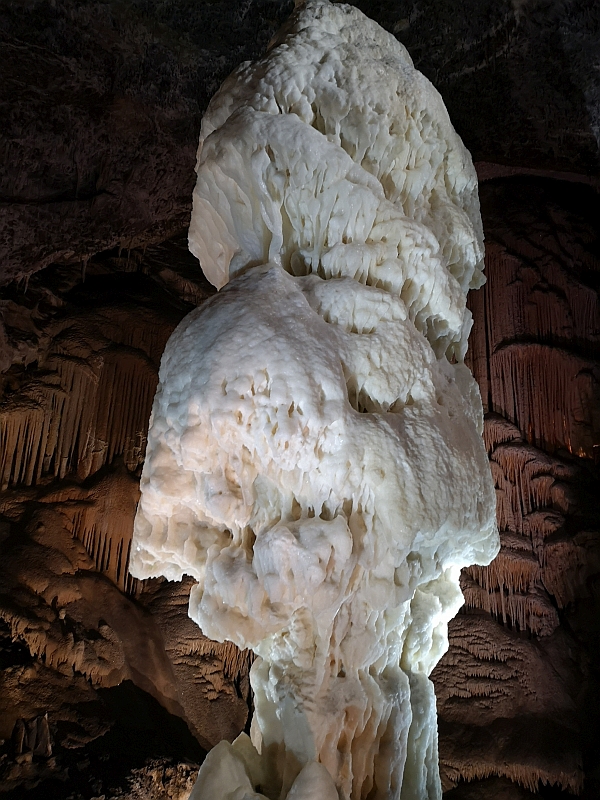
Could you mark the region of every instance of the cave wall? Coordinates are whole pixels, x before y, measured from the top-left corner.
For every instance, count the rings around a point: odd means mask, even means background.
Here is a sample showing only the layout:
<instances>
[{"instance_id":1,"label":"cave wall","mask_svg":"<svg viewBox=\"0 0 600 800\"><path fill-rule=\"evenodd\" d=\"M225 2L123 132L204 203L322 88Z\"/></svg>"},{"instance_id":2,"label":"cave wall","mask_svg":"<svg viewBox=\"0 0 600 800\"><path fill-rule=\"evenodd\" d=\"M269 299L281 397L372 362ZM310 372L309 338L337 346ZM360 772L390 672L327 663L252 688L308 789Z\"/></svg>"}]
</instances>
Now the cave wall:
<instances>
[{"instance_id":1,"label":"cave wall","mask_svg":"<svg viewBox=\"0 0 600 800\"><path fill-rule=\"evenodd\" d=\"M125 4L113 0L5 0L0 7L0 47L2 70L0 90L3 123L0 135L0 273L4 280L27 275L57 261L79 261L114 246L129 248L163 240L187 224L201 114L221 81L240 61L258 56L293 7L293 0L133 0ZM409 50L417 66L441 91L455 126L478 163L561 172L597 181L600 134L600 73L597 68L600 8L586 0L362 0L352 3L396 35Z\"/></svg>"},{"instance_id":2,"label":"cave wall","mask_svg":"<svg viewBox=\"0 0 600 800\"><path fill-rule=\"evenodd\" d=\"M592 189L567 182L522 176L483 182L480 190L486 238L486 285L469 298L474 317L468 360L481 389L486 414L484 435L496 488L501 551L489 568L470 567L461 576L466 608L451 624L451 648L434 673L439 698L441 759L449 780L502 775L534 791L542 781L574 794L586 790L592 798L599 789L590 776L598 757L596 688L599 667L596 628L589 619L597 613L600 543L598 444L600 435L598 415L600 307L598 293L600 245L598 225L599 197Z\"/></svg>"},{"instance_id":3,"label":"cave wall","mask_svg":"<svg viewBox=\"0 0 600 800\"><path fill-rule=\"evenodd\" d=\"M157 706L184 725L179 748L169 755L180 762L188 749L198 761L215 742L236 736L249 720L249 654L205 638L186 614L191 582L134 581L127 570L151 403L157 385L159 361L167 339L181 318L213 291L199 273L182 236L167 243L123 256L117 250L89 260L84 278L79 267L50 268L34 274L27 288L10 285L3 293L12 324L6 328L13 353L28 352L27 364L15 363L1 375L0 438L3 483L0 498L0 770L0 791L8 794L38 787L44 796L64 797L65 785L76 789L68 769L89 759L90 745L111 753L111 734L132 721L132 710L115 703L114 692L125 685L129 702L142 706L143 715L157 717ZM130 757L129 769L142 768L150 756L166 758L173 734L163 719L164 735L137 753L128 741L123 750ZM192 768L181 767L172 778L187 790ZM119 780L111 764L99 763L95 772ZM153 783L144 771L140 784Z\"/></svg>"},{"instance_id":4,"label":"cave wall","mask_svg":"<svg viewBox=\"0 0 600 800\"><path fill-rule=\"evenodd\" d=\"M221 80L237 63L260 53L293 4L279 0L88 2L29 0L0 7L0 103L7 119L0 132L0 676L0 791L9 796L82 796L133 797L135 792L186 797L202 750L244 728L249 714L248 654L206 640L185 614L190 583L135 582L126 570L149 412L162 348L178 321L211 293L185 243L201 112ZM410 0L354 3L406 43L417 65L441 90L455 125L474 155L480 177L488 283L469 299L474 318L468 361L480 385L486 412L485 437L497 490L502 551L492 566L463 572L465 607L450 627L451 650L434 672L440 717L440 760L448 798L520 798L599 794L598 548L600 267L598 150L600 138L599 10L586 2ZM147 748L133 749L135 719L145 719Z\"/></svg>"}]
</instances>

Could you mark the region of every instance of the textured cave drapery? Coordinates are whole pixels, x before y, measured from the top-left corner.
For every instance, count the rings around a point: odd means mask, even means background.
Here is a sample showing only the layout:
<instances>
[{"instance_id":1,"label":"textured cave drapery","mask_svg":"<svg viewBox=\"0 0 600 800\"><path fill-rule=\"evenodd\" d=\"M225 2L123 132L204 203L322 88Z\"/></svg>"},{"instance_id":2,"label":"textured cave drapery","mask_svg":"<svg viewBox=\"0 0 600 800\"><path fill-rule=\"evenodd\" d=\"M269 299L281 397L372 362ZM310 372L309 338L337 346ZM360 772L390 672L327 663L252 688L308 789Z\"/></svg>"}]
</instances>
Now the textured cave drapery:
<instances>
[{"instance_id":1,"label":"textured cave drapery","mask_svg":"<svg viewBox=\"0 0 600 800\"><path fill-rule=\"evenodd\" d=\"M125 573L148 422L137 412L154 389L163 345L180 319L208 296L183 235L152 246L188 224L199 119L219 81L240 61L260 54L292 3L282 0L102 3L34 0L0 8L0 91L2 107L0 198L0 433L3 462L0 498L0 778L0 790L86 797L88 792L120 800L185 795L194 783L202 750L190 754L169 728L168 717L146 717L138 703L152 694L188 724L205 749L245 728L249 654L208 640L186 616L192 582L137 581ZM448 2L361 3L359 7L405 43L418 68L440 89L455 126L477 161L486 243L488 284L468 301L475 317L468 355L489 414L483 430L497 486L502 552L492 567L463 572L464 612L449 624L450 650L433 674L438 699L442 780L450 800L524 800L583 787L586 800L600 795L594 769L598 756L597 586L599 565L597 449L598 293L598 148L592 125L598 114L596 59L598 6L587 2L508 3L468 0L461 14ZM35 736L47 717L53 757L31 754L23 726ZM150 642L168 661L124 656L122 640ZM120 391L129 398L115 417L104 404ZM145 723L117 738L123 719ZM147 747L148 765L131 748ZM168 741L148 746L160 729ZM114 776L117 752L125 772Z\"/></svg>"},{"instance_id":2,"label":"textured cave drapery","mask_svg":"<svg viewBox=\"0 0 600 800\"><path fill-rule=\"evenodd\" d=\"M435 699L428 675L447 647L447 623L463 602L457 579L463 565L489 563L498 550L493 489L482 439L482 409L477 387L463 361L471 320L465 293L481 285L482 237L475 171L438 95L394 38L350 7L316 0L301 5L261 61L242 65L215 95L203 120L189 242L206 275L222 291L178 325L165 350L151 419L130 567L137 578L191 574L198 582L190 596L190 614L208 636L250 648L259 656L251 671L255 707L251 735L213 749L201 769L192 797L213 799L246 792L258 797L431 798L440 796Z\"/></svg>"}]
</instances>

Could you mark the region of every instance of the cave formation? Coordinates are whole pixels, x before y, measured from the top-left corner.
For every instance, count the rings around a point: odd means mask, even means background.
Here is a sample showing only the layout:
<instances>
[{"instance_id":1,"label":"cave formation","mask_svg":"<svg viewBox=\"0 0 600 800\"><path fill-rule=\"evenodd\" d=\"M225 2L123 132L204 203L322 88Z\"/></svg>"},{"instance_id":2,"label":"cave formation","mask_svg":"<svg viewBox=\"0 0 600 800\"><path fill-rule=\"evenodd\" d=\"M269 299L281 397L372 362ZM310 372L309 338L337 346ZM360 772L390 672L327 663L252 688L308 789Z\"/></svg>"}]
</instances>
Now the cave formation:
<instances>
[{"instance_id":1,"label":"cave formation","mask_svg":"<svg viewBox=\"0 0 600 800\"><path fill-rule=\"evenodd\" d=\"M494 486L483 440L483 409L478 386L463 361L473 317L466 303L468 291L481 287L484 248L475 169L433 85L415 69L405 48L390 34L351 5L309 0L297 7L260 60L244 63L221 84L202 120L188 245L219 293L183 319L164 349L149 428L129 568L137 579L194 577L188 613L208 638L251 649L257 657L249 672L254 704L250 736L217 744L204 761L191 797L200 800L238 797L361 800L435 800L441 798L435 693L430 674L448 648L448 622L462 606L461 568L489 565L500 550Z\"/></svg>"},{"instance_id":2,"label":"cave formation","mask_svg":"<svg viewBox=\"0 0 600 800\"><path fill-rule=\"evenodd\" d=\"M187 798L204 753L223 737L231 740L249 724L251 653L205 639L186 615L192 581L134 580L127 569L149 413L165 343L181 319L213 293L186 245L200 117L217 85L241 60L258 57L293 5L279 0L233 3L136 2L129 5L34 1L0 8L3 78L1 261L0 408L0 790L8 797ZM366 2L355 4L398 37L440 92L477 168L486 244L486 285L469 299L474 320L467 360L480 386L485 411L484 436L496 487L502 549L490 567L468 567L460 577L466 605L450 624L450 649L435 670L442 783L448 798L598 797L599 721L596 581L599 572L598 513L599 248L598 145L600 94L597 75L598 11L584 3L468 3Z\"/></svg>"}]
</instances>

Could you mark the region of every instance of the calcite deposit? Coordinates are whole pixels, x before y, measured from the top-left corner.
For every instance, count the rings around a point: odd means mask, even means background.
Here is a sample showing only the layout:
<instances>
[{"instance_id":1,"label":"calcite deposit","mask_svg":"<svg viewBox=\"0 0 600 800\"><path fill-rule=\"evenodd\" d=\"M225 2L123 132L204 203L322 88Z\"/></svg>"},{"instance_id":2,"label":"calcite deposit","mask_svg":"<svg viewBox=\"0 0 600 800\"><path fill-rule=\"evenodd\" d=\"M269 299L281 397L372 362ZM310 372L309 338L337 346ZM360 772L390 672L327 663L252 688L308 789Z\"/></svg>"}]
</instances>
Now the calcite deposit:
<instances>
[{"instance_id":1,"label":"calcite deposit","mask_svg":"<svg viewBox=\"0 0 600 800\"><path fill-rule=\"evenodd\" d=\"M598 788L583 767L597 746L591 727L596 690L591 687L598 661L595 628L600 551L597 454L600 436L597 412L600 311L598 300L598 200L594 192L567 183L523 177L481 184L482 210L486 226L486 286L468 298L475 320L467 356L482 392L486 414L484 435L496 488L501 551L490 567L469 567L461 577L468 615L455 618L450 627L450 648L432 675L438 696L442 774L446 787L492 775L505 776L536 793L541 783L553 784L570 793L598 794Z\"/></svg>"},{"instance_id":2,"label":"calcite deposit","mask_svg":"<svg viewBox=\"0 0 600 800\"><path fill-rule=\"evenodd\" d=\"M126 569L151 404L165 342L180 319L207 296L196 258L187 254L187 236L146 247L189 221L200 114L218 83L240 60L261 53L292 0L232 0L132 4L34 0L0 8L0 90L3 111L0 240L0 456L3 460L0 505L0 790L18 796L100 797L139 800L185 799L195 779L203 748L237 736L247 722L249 652L207 639L186 613L192 577L179 582L133 580ZM466 2L463 14L445 0L420 0L417 15L403 4L360 1L360 7L400 39L439 90L476 163L486 241L486 285L468 299L474 319L466 360L480 386L486 415L484 436L496 486L502 551L490 566L463 569L461 581L466 604L449 624L449 650L432 673L438 708L440 772L447 800L522 800L563 793L600 798L598 742L600 522L598 512L599 258L597 136L593 136L599 4Z\"/></svg>"},{"instance_id":3,"label":"calcite deposit","mask_svg":"<svg viewBox=\"0 0 600 800\"><path fill-rule=\"evenodd\" d=\"M63 780L71 768L69 795L82 772L70 761L82 762L97 745L110 756L115 728L132 716L131 704L145 710L165 707L195 745L195 753L177 755L195 759L224 737L235 737L247 722L249 656L231 644L209 641L186 615L191 581L173 585L155 581L143 584L130 576L128 566L134 517L139 495L139 463L143 459L149 411L158 376L158 365L165 343L180 319L211 290L188 252L186 236L146 251L141 272L142 252L108 254L88 263L84 282L80 268L63 267L33 276L27 289L9 286L2 300L3 330L8 346L0 352L12 364L0 377L0 449L4 484L0 496L0 793L42 781ZM51 738L53 766L41 750L46 715ZM129 698L114 715L105 700L120 691ZM115 771L109 758L99 763L99 774ZM119 755L136 763L127 741ZM186 262L190 262L195 275L189 276ZM167 756L158 749L151 757Z\"/></svg>"},{"instance_id":4,"label":"calcite deposit","mask_svg":"<svg viewBox=\"0 0 600 800\"><path fill-rule=\"evenodd\" d=\"M135 577L195 578L189 613L209 637L251 648L258 656L251 673L255 707L251 737L220 745L207 757L192 796L212 800L233 796L309 798L432 798L440 796L435 699L429 674L447 647L447 624L463 602L457 578L464 565L489 563L498 550L494 492L482 437L482 409L478 389L463 361L471 322L465 294L482 283L482 236L475 171L435 89L414 67L403 46L352 7L315 0L302 5L260 62L242 65L216 94L203 121L189 243L209 280L222 291L181 323L165 348L152 415L130 566Z\"/></svg>"}]
</instances>

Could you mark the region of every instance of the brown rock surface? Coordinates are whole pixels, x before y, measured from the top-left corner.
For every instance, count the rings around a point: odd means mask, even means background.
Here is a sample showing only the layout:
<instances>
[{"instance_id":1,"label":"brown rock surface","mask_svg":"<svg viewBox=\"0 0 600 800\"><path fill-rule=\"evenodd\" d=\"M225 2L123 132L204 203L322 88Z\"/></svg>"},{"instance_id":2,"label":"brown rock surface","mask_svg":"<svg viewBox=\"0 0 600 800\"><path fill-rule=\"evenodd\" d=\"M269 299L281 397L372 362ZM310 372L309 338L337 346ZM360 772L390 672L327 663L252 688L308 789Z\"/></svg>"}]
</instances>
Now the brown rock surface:
<instances>
[{"instance_id":1,"label":"brown rock surface","mask_svg":"<svg viewBox=\"0 0 600 800\"><path fill-rule=\"evenodd\" d=\"M582 789L582 770L576 700L577 688L572 664L568 656L569 643L560 632L548 640L525 639L501 626L485 614L459 615L451 624L449 652L436 669L434 678L438 700L441 769L446 787L450 787L460 779L470 781L494 775L505 777L535 792L540 782L558 785L577 794Z\"/></svg>"},{"instance_id":2,"label":"brown rock surface","mask_svg":"<svg viewBox=\"0 0 600 800\"><path fill-rule=\"evenodd\" d=\"M208 2L167 4L148 2L76 2L72 0L31 0L3 3L0 13L0 106L4 110L0 142L0 259L3 280L26 275L54 262L86 258L114 246L130 247L161 241L188 225L194 176L193 171L201 114L220 81L238 62L263 50L282 17L289 13L291 2L268 3L254 2L229 10L229 4Z\"/></svg>"},{"instance_id":3,"label":"brown rock surface","mask_svg":"<svg viewBox=\"0 0 600 800\"><path fill-rule=\"evenodd\" d=\"M190 274L186 243L178 240L124 257L110 253L88 262L86 276L67 268L35 275L26 292L15 289L9 295L14 321L33 318L25 364L17 345L7 352L14 362L4 374L4 394L0 410L4 489L0 494L0 618L10 639L25 655L0 672L4 698L0 708L0 738L9 741L42 719L58 746L53 763L40 758L34 745L5 752L5 769L0 762L0 789L26 788L56 780L72 782L64 765L66 749L88 749L121 718L106 708L98 692L132 682L143 695L155 698L172 715L182 718L205 750L223 738L233 739L246 725L249 704L248 657L232 646L209 642L186 615L191 581L173 584L158 580L142 584L130 578L127 567L151 401L156 386L158 363L166 340L181 317L211 291L198 275ZM173 781L148 777L140 763L144 779L131 777L133 787L152 784L161 797ZM19 325L8 325L9 338L18 345ZM72 727L65 736L59 733L66 723Z\"/></svg>"},{"instance_id":4,"label":"brown rock surface","mask_svg":"<svg viewBox=\"0 0 600 800\"><path fill-rule=\"evenodd\" d=\"M434 671L440 718L440 755L446 786L475 780L470 790L462 783L456 797L487 797L494 784L476 780L493 775L511 780L536 793L545 783L568 792L597 796L594 768L599 756L597 692L600 680L597 618L600 565L600 517L596 503L600 478L596 460L600 438L597 398L600 363L600 304L598 295L600 260L597 195L587 188L523 177L491 181L481 186L486 243L486 286L470 298L474 319L469 356L487 411L484 434L496 487L498 519L502 546L498 557L488 568L472 567L462 573L466 609L450 625L450 650Z\"/></svg>"},{"instance_id":5,"label":"brown rock surface","mask_svg":"<svg viewBox=\"0 0 600 800\"><path fill-rule=\"evenodd\" d=\"M236 63L261 51L292 4L291 0L82 2L71 0L8 0L0 10L0 285L23 275L27 279L4 287L0 307L0 740L0 790L10 798L186 798L201 752L189 732L205 747L245 727L249 701L247 654L207 641L186 616L189 581L136 583L126 571L148 416L163 346L176 323L209 292L182 236L166 239L187 226L200 115L215 87ZM600 356L598 155L600 136L600 74L596 68L600 5L582 1L398 0L355 3L397 35L442 93L456 126L479 163L489 283L470 299L475 319L469 356L487 408L485 435L497 489L502 551L490 568L464 571L465 610L450 626L451 649L434 674L439 698L441 771L451 800L524 800L539 795L555 798L582 788L588 800L600 797L600 654L598 473Z\"/></svg>"},{"instance_id":6,"label":"brown rock surface","mask_svg":"<svg viewBox=\"0 0 600 800\"><path fill-rule=\"evenodd\" d=\"M140 600L151 614L163 637L165 651L174 671L180 702L185 712L185 718L200 743L207 749L223 739L233 740L246 725L250 698L249 670L253 656L250 651L241 651L234 645L228 642L221 644L205 638L187 614L190 589L195 582L189 577L180 582L146 581Z\"/></svg>"}]
</instances>

